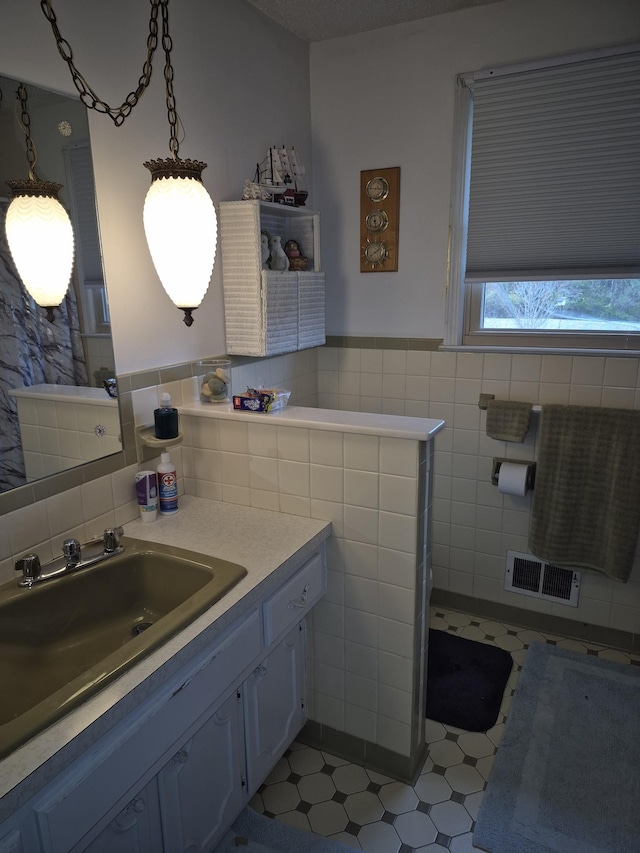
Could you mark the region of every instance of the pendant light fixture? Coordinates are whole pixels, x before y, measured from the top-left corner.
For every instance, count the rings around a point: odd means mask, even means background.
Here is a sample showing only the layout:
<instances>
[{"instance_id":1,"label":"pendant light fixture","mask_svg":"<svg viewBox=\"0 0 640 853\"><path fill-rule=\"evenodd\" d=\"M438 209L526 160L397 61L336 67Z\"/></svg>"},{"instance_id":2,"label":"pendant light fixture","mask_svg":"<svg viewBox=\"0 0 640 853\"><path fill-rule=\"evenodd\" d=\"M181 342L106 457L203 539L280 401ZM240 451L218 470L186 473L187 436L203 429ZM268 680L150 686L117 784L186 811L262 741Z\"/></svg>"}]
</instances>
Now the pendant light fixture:
<instances>
[{"instance_id":1,"label":"pendant light fixture","mask_svg":"<svg viewBox=\"0 0 640 853\"><path fill-rule=\"evenodd\" d=\"M52 28L60 54L69 66L74 83L85 106L108 114L117 126L122 124L149 85L152 69L152 59L158 43L158 12L162 12L161 35L165 58L164 76L166 100L170 130L169 158L146 161L144 165L151 172L151 186L144 202L143 219L148 247L157 273L165 290L176 306L184 312L184 323L190 327L193 322L192 312L200 305L208 288L214 264L217 239L217 220L213 202L202 182L201 174L207 163L199 161L179 159L178 120L173 89L173 70L171 62L172 39L169 33L168 0L151 0L151 14L147 44L147 56L137 89L128 96L120 108L112 108L99 98L75 66L70 45L62 38L50 0L41 0L41 7Z\"/></svg>"},{"instance_id":2,"label":"pendant light fixture","mask_svg":"<svg viewBox=\"0 0 640 853\"><path fill-rule=\"evenodd\" d=\"M21 83L16 93L21 109L20 124L25 133L28 168L28 179L6 181L12 192L12 200L6 213L5 226L8 243L14 263L25 288L38 305L46 309L48 321L54 322L53 309L61 304L69 285L73 263L74 249L73 230L70 219L57 197L62 184L38 179L35 168L37 156L35 147L31 136L26 87Z\"/></svg>"}]
</instances>

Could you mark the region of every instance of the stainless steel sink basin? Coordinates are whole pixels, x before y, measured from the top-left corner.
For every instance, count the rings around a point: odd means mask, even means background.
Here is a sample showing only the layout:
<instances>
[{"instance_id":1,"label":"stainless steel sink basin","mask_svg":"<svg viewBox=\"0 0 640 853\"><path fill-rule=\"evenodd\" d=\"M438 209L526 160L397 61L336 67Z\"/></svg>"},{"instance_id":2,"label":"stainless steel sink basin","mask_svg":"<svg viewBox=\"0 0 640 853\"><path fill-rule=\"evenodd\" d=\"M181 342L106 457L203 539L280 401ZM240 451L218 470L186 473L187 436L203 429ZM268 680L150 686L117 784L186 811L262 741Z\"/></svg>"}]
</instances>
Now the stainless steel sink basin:
<instances>
[{"instance_id":1,"label":"stainless steel sink basin","mask_svg":"<svg viewBox=\"0 0 640 853\"><path fill-rule=\"evenodd\" d=\"M123 537L124 552L92 567L25 589L18 588L14 582L0 586L0 743L1 758L104 687L109 682L166 641L222 597L247 573L243 566L180 549Z\"/></svg>"}]
</instances>

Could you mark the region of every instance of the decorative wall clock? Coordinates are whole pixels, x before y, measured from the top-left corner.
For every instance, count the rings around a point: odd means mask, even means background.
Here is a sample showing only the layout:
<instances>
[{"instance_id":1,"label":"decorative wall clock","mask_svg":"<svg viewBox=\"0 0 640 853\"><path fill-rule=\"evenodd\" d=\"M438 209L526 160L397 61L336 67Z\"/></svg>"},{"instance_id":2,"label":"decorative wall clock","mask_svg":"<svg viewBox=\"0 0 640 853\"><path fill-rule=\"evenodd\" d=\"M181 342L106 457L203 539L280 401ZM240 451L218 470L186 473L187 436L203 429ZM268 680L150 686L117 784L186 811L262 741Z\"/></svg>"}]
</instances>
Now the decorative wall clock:
<instances>
[{"instance_id":1,"label":"decorative wall clock","mask_svg":"<svg viewBox=\"0 0 640 853\"><path fill-rule=\"evenodd\" d=\"M361 171L360 264L360 272L398 271L399 201L400 179L400 167Z\"/></svg>"}]
</instances>

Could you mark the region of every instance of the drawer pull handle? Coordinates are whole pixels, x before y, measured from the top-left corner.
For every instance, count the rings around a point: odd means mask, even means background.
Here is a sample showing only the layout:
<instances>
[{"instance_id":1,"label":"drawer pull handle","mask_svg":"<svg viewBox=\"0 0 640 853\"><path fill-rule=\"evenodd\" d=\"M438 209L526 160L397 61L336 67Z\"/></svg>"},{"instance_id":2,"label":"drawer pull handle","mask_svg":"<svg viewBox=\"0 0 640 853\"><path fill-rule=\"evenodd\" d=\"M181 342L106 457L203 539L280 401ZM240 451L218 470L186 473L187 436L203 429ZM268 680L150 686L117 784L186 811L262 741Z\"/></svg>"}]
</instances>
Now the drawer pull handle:
<instances>
[{"instance_id":1,"label":"drawer pull handle","mask_svg":"<svg viewBox=\"0 0 640 853\"><path fill-rule=\"evenodd\" d=\"M290 600L288 604L288 609L303 608L307 605L308 599L309 588L309 584L306 584L299 599L297 600Z\"/></svg>"}]
</instances>

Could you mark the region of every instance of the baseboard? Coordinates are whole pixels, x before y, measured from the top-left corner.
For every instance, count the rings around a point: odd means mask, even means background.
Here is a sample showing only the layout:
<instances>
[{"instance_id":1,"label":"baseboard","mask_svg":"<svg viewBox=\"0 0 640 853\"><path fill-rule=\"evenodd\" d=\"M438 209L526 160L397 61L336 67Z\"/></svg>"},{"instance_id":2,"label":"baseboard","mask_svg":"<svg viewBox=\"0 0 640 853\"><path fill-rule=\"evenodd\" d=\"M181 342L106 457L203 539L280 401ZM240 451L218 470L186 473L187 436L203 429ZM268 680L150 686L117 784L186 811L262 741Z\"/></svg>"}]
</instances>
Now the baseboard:
<instances>
[{"instance_id":1,"label":"baseboard","mask_svg":"<svg viewBox=\"0 0 640 853\"><path fill-rule=\"evenodd\" d=\"M423 766L427 751L426 744L422 745L414 756L404 756L358 737L339 731L309 719L296 739L309 746L326 751L336 756L360 765L410 785L414 785Z\"/></svg>"},{"instance_id":2,"label":"baseboard","mask_svg":"<svg viewBox=\"0 0 640 853\"><path fill-rule=\"evenodd\" d=\"M431 605L465 612L532 629L611 647L634 653L640 653L640 634L594 625L563 617L536 612L513 606L448 591L433 589L431 597Z\"/></svg>"}]
</instances>

